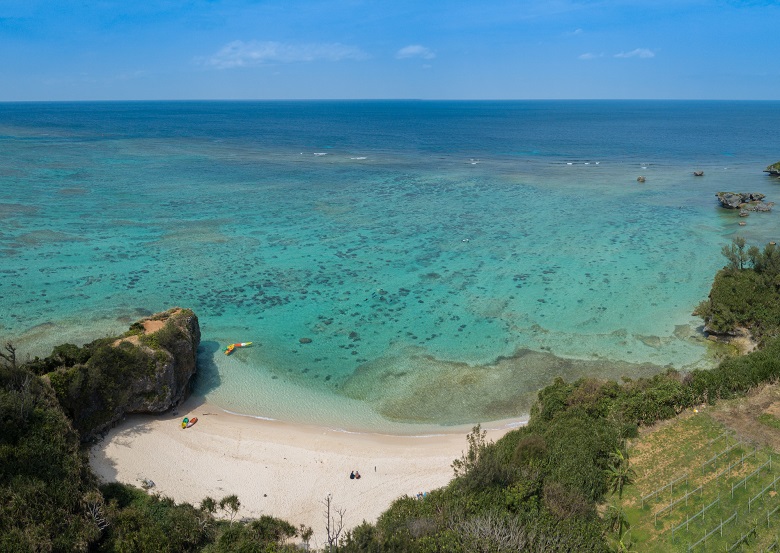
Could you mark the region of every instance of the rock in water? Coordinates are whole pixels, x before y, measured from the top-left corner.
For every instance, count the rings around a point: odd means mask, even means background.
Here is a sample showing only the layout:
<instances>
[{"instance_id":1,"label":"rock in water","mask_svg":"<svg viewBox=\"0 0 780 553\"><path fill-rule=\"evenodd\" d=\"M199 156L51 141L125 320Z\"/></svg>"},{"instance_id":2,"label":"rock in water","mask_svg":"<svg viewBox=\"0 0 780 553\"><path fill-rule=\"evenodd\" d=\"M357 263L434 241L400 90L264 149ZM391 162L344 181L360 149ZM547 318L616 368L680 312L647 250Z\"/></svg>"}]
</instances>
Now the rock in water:
<instances>
[{"instance_id":1,"label":"rock in water","mask_svg":"<svg viewBox=\"0 0 780 553\"><path fill-rule=\"evenodd\" d=\"M767 168L763 171L768 173L772 176L780 176L780 162L777 162L767 167Z\"/></svg>"},{"instance_id":2,"label":"rock in water","mask_svg":"<svg viewBox=\"0 0 780 553\"><path fill-rule=\"evenodd\" d=\"M773 202L764 202L765 195L758 193L745 193L723 192L717 192L716 196L723 207L731 209L737 209L751 211L769 212L774 204Z\"/></svg>"}]
</instances>

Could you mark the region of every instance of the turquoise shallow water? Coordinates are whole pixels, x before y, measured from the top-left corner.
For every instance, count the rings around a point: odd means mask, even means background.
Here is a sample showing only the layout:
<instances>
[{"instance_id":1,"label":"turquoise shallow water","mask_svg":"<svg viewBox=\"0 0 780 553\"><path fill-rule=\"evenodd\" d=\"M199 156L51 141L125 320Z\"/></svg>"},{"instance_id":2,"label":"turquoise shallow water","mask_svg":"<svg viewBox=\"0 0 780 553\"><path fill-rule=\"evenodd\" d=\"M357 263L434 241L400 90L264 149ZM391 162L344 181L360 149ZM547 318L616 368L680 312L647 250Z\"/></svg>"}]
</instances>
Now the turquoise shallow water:
<instances>
[{"instance_id":1,"label":"turquoise shallow water","mask_svg":"<svg viewBox=\"0 0 780 553\"><path fill-rule=\"evenodd\" d=\"M714 272L723 264L719 248L738 233L756 244L777 238L777 214L755 214L740 228L737 214L720 209L713 195L719 190L757 191L776 201L780 186L761 172L778 150L771 126L780 114L779 103L617 103L611 102L423 103L179 103L121 104L0 104L0 337L16 341L24 352L41 355L62 341L81 342L124 330L137 317L175 305L190 307L199 315L203 333L198 391L225 409L266 417L360 429L402 432L524 415L536 390L558 375L615 377L651 374L669 365L685 370L711 364L692 308L706 296ZM256 345L225 357L220 350L229 342L251 340ZM692 177L693 169L705 170L705 178Z\"/></svg>"}]
</instances>

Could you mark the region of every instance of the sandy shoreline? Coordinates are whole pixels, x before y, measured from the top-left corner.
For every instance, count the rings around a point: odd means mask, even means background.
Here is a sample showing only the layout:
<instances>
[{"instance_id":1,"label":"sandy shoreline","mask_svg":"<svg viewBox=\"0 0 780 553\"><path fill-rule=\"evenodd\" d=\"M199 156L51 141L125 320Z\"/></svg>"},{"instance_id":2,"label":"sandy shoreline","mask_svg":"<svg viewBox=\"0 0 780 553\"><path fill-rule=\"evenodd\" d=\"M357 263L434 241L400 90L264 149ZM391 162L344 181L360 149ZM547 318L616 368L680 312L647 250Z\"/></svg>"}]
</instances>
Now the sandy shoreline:
<instances>
[{"instance_id":1,"label":"sandy shoreline","mask_svg":"<svg viewBox=\"0 0 780 553\"><path fill-rule=\"evenodd\" d=\"M131 416L110 431L105 439L90 449L90 463L95 473L104 481L118 481L140 486L143 479L152 479L156 484L154 491L180 502L199 503L206 495L218 499L231 494L237 494L242 504L239 516L255 517L263 514L277 516L295 525L304 524L314 529L313 546L321 547L325 540L324 498L331 493L335 507L345 509L345 528L352 528L364 520L373 521L397 498L444 486L452 477L451 462L467 448L466 430L421 437L355 433L229 414L199 398L191 398L178 409L178 415ZM488 425L488 440L496 440L511 429L506 423ZM183 416L198 416L198 424L183 431L179 422ZM360 470L361 480L349 480L350 470Z\"/></svg>"}]
</instances>

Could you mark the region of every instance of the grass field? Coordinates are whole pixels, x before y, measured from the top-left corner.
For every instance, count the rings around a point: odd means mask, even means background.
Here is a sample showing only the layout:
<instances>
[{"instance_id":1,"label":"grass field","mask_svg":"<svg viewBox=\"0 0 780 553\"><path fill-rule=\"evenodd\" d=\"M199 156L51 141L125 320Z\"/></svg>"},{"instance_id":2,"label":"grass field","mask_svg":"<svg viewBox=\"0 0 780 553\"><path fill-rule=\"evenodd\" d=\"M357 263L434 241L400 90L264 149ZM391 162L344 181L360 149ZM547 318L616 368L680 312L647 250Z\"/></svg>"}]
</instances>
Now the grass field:
<instances>
[{"instance_id":1,"label":"grass field","mask_svg":"<svg viewBox=\"0 0 780 553\"><path fill-rule=\"evenodd\" d=\"M775 427L776 390L769 390L745 399L705 409L701 412L688 412L644 432L629 444L630 465L636 473L634 485L625 488L621 504L630 525L623 542L633 542L633 551L643 552L780 551L780 496L777 490L780 485L780 456L774 447L780 437L780 429Z\"/></svg>"}]
</instances>

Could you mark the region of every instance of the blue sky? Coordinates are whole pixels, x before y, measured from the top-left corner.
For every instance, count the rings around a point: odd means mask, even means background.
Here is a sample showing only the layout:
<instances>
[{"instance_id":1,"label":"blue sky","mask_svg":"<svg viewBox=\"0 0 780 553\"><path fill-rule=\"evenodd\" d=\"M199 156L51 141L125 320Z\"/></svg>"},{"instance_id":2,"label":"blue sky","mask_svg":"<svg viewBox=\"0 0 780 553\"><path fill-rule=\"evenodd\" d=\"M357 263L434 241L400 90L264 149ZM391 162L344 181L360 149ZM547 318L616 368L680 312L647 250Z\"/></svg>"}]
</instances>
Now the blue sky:
<instances>
[{"instance_id":1,"label":"blue sky","mask_svg":"<svg viewBox=\"0 0 780 553\"><path fill-rule=\"evenodd\" d=\"M104 0L0 0L0 100L301 99L401 98L442 99L647 99L780 99L780 41L773 29L780 20L780 1L692 0L482 0L476 1L398 0L192 0L126 1Z\"/></svg>"}]
</instances>

